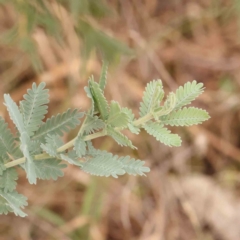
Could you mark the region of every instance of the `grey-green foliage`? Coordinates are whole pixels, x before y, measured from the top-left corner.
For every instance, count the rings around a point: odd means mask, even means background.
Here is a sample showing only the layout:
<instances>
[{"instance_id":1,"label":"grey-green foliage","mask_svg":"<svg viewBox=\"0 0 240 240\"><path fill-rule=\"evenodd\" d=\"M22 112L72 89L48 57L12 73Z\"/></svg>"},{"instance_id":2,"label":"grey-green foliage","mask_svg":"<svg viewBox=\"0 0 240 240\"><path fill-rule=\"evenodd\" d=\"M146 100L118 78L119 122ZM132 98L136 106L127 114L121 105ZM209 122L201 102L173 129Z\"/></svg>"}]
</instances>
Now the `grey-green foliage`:
<instances>
[{"instance_id":1,"label":"grey-green foliage","mask_svg":"<svg viewBox=\"0 0 240 240\"><path fill-rule=\"evenodd\" d=\"M30 184L36 184L38 179L47 180L51 179L55 180L64 175L63 169L69 164L74 165L84 171L97 176L110 176L117 177L124 174L138 175L142 176L150 171L143 161L126 156L118 156L108 152L99 150L94 148L91 140L98 137L109 136L121 146L136 148L128 137L121 130L129 130L133 134L139 134L141 129L143 129L162 143L168 146L181 146L181 140L177 133L173 133L165 126L188 126L201 123L209 118L208 113L204 110L192 107L185 107L203 91L203 85L195 81L186 83L183 87L178 88L176 93L170 92L163 102L164 93L161 80L155 80L147 84L140 107L139 119L134 114L130 108L122 108L117 101L108 102L104 94L104 90L106 83L107 65L104 65L99 82L94 81L94 76L89 81L86 90L87 95L92 101L91 108L85 113L69 109L65 112L52 117L42 122L47 112L48 93L43 82L38 86L34 83L18 106L7 93L3 96L10 118L16 126L16 138L4 120L0 117L0 214L6 214L12 212L21 217L27 216L22 210L27 204L25 197L16 191L18 172L15 168L19 166L26 172L27 178ZM65 144L61 138L65 132L66 133L80 125L80 119L86 116L75 138Z\"/></svg>"},{"instance_id":2,"label":"grey-green foliage","mask_svg":"<svg viewBox=\"0 0 240 240\"><path fill-rule=\"evenodd\" d=\"M28 89L28 93L23 96L24 100L20 102L20 106L22 110L23 117L26 130L29 136L32 136L34 132L38 129L39 125L41 125L45 115L47 111L48 106L47 105L49 101L48 96L48 90L44 88L46 84L42 82L43 83L40 83L38 87L37 87L36 83L33 83L32 89Z\"/></svg>"}]
</instances>

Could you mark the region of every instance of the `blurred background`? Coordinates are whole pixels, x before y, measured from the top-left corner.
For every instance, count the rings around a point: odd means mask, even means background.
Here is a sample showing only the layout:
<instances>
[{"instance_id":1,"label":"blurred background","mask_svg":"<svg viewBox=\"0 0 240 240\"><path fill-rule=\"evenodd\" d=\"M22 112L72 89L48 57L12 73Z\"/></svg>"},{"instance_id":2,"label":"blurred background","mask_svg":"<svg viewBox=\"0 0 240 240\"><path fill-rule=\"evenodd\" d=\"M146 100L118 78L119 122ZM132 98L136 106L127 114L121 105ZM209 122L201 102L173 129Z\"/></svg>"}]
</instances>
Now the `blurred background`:
<instances>
[{"instance_id":1,"label":"blurred background","mask_svg":"<svg viewBox=\"0 0 240 240\"><path fill-rule=\"evenodd\" d=\"M195 106L206 109L212 117L202 126L172 129L183 138L182 147L168 148L143 132L138 136L128 135L138 150L118 147L109 137L94 140L94 146L120 155L127 155L144 160L151 170L146 177L123 176L118 179L93 177L80 171L75 166L69 166L65 171L65 176L57 181L39 181L35 187L28 183L24 173L20 171L18 190L29 198L29 206L25 209L29 216L23 219L12 215L0 216L0 240L173 240L240 240L240 127L239 123L240 113L240 0L234 0L108 0L0 0L0 99L6 91L17 101L21 100L23 95L33 82L45 81L50 91L50 101L49 116L65 111L68 107L86 110L91 105L83 89L90 75L99 76L103 58L110 62L106 93L108 100L115 99L123 106L131 107L137 113L143 90L148 82L158 78L162 79L166 91L174 91L178 86L195 79L204 83L206 90L194 103ZM8 119L5 108L2 103L0 107L1 115ZM71 139L77 132L73 132L64 139Z\"/></svg>"}]
</instances>

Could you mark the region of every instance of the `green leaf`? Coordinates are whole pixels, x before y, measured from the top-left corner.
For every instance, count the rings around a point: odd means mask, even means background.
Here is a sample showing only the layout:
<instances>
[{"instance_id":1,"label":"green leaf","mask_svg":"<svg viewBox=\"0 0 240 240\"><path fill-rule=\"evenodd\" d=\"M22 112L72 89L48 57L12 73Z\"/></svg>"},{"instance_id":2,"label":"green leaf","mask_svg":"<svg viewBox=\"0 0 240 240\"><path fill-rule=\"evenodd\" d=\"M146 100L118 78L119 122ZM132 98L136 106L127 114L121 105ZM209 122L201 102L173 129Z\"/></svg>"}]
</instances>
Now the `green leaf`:
<instances>
[{"instance_id":1,"label":"green leaf","mask_svg":"<svg viewBox=\"0 0 240 240\"><path fill-rule=\"evenodd\" d=\"M64 160L73 165L80 166L82 166L82 164L78 159L78 157L75 151L70 151L66 154L60 154L61 159Z\"/></svg>"},{"instance_id":2,"label":"green leaf","mask_svg":"<svg viewBox=\"0 0 240 240\"><path fill-rule=\"evenodd\" d=\"M27 198L24 196L20 194L15 191L6 193L1 190L0 191L0 195L2 198L6 200L5 204L3 200L1 200L3 207L2 209L0 206L0 211L6 212L6 210L10 210L10 208L12 213L13 211L16 216L24 217L27 216L21 209L27 206Z\"/></svg>"},{"instance_id":3,"label":"green leaf","mask_svg":"<svg viewBox=\"0 0 240 240\"><path fill-rule=\"evenodd\" d=\"M61 139L58 135L47 135L46 139L45 137L46 142L44 145L42 142L41 147L42 149L51 156L53 157L57 157L58 154L57 151L58 148L63 145L63 141Z\"/></svg>"},{"instance_id":4,"label":"green leaf","mask_svg":"<svg viewBox=\"0 0 240 240\"><path fill-rule=\"evenodd\" d=\"M53 135L56 134L60 136L63 136L64 131L66 133L73 129L78 125L80 124L80 120L79 119L83 117L84 114L75 109L74 110L68 109L67 111L61 114L56 115L58 116L53 116L40 126L40 127L35 134L32 139L37 140L44 142L45 137L49 134L49 135Z\"/></svg>"},{"instance_id":5,"label":"green leaf","mask_svg":"<svg viewBox=\"0 0 240 240\"><path fill-rule=\"evenodd\" d=\"M3 214L7 215L9 212L12 212L12 210L7 201L8 200L6 200L2 197L0 197L0 215Z\"/></svg>"},{"instance_id":6,"label":"green leaf","mask_svg":"<svg viewBox=\"0 0 240 240\"><path fill-rule=\"evenodd\" d=\"M144 129L148 132L147 133L153 136L159 141L168 146L179 146L181 145L181 141L180 137L176 134L172 134L169 129L162 127L164 126L156 122L149 122L144 125Z\"/></svg>"},{"instance_id":7,"label":"green leaf","mask_svg":"<svg viewBox=\"0 0 240 240\"><path fill-rule=\"evenodd\" d=\"M115 156L105 151L96 150L96 152L93 156L93 157L88 159L86 162L82 163L82 170L93 175L102 176L112 176L116 178L119 176L117 175L122 175L126 173L133 175L144 175L145 172L149 172L149 168L144 166L144 161L136 160L129 157L130 156L124 157L118 157L116 154Z\"/></svg>"},{"instance_id":8,"label":"green leaf","mask_svg":"<svg viewBox=\"0 0 240 240\"><path fill-rule=\"evenodd\" d=\"M6 169L5 165L2 163L0 163L0 177Z\"/></svg>"},{"instance_id":9,"label":"green leaf","mask_svg":"<svg viewBox=\"0 0 240 240\"><path fill-rule=\"evenodd\" d=\"M204 91L203 84L204 83L198 83L194 80L193 82L188 82L183 85L185 86L180 86L176 91L177 102L176 103L175 109L178 109L184 106L189 104L195 99Z\"/></svg>"},{"instance_id":10,"label":"green leaf","mask_svg":"<svg viewBox=\"0 0 240 240\"><path fill-rule=\"evenodd\" d=\"M202 122L207 120L209 119L209 115L205 110L192 107L188 108L184 107L183 109L179 109L178 111L175 111L165 117L166 118L161 119L161 123L164 124L174 126L189 126L202 123Z\"/></svg>"},{"instance_id":11,"label":"green leaf","mask_svg":"<svg viewBox=\"0 0 240 240\"><path fill-rule=\"evenodd\" d=\"M91 109L89 111L91 116L93 116L95 109L95 105L93 96L90 90L90 80L89 79L88 84L89 86L85 86L84 89L86 93L87 97L91 99ZM93 75L90 79L92 78L93 80Z\"/></svg>"},{"instance_id":12,"label":"green leaf","mask_svg":"<svg viewBox=\"0 0 240 240\"><path fill-rule=\"evenodd\" d=\"M88 134L94 133L94 132L104 128L105 127L105 123L100 119L96 116L93 116L87 115L87 119L85 123L84 124L84 133L85 131L87 135Z\"/></svg>"},{"instance_id":13,"label":"green leaf","mask_svg":"<svg viewBox=\"0 0 240 240\"><path fill-rule=\"evenodd\" d=\"M144 176L146 172L150 172L150 170L149 168L144 166L145 162L140 160L136 160L130 157L130 156L126 156L124 157L120 157L118 161L122 162L123 168L128 174L136 176L137 175Z\"/></svg>"},{"instance_id":14,"label":"green leaf","mask_svg":"<svg viewBox=\"0 0 240 240\"><path fill-rule=\"evenodd\" d=\"M46 84L42 82L42 84L41 82L37 88L36 82L32 84L32 89L28 89L28 93L23 96L25 100L21 101L20 104L24 119L24 124L26 129L29 136L32 136L42 123L42 119L43 120L48 108L47 104L49 103L49 99L48 90L44 88Z\"/></svg>"},{"instance_id":15,"label":"green leaf","mask_svg":"<svg viewBox=\"0 0 240 240\"><path fill-rule=\"evenodd\" d=\"M163 87L162 89L162 84L161 80L154 80L147 84L147 85L145 89L143 97L143 101L140 104L140 116L142 117L152 112L158 107L159 107L160 103L164 96Z\"/></svg>"},{"instance_id":16,"label":"green leaf","mask_svg":"<svg viewBox=\"0 0 240 240\"><path fill-rule=\"evenodd\" d=\"M109 118L108 116L107 124L112 126L113 127L117 127L121 129L126 128L128 124L129 120L129 118L127 114L123 111L121 109L119 105L116 101L112 101L110 105Z\"/></svg>"},{"instance_id":17,"label":"green leaf","mask_svg":"<svg viewBox=\"0 0 240 240\"><path fill-rule=\"evenodd\" d=\"M33 157L31 156L29 151L30 139L27 133L25 132L23 132L20 137L21 145L21 147L20 147L23 154L26 159L26 161L24 165L25 166L25 170L27 175L27 178L30 184L36 184L36 178L37 180L35 169L35 165L33 159Z\"/></svg>"},{"instance_id":18,"label":"green leaf","mask_svg":"<svg viewBox=\"0 0 240 240\"><path fill-rule=\"evenodd\" d=\"M81 135L78 135L74 143L74 148L73 148L76 152L77 156L81 158L82 157L86 154L86 144Z\"/></svg>"},{"instance_id":19,"label":"green leaf","mask_svg":"<svg viewBox=\"0 0 240 240\"><path fill-rule=\"evenodd\" d=\"M18 179L18 175L15 168L7 168L0 177L0 190L4 192L13 192L11 191L15 190L17 184L16 180Z\"/></svg>"},{"instance_id":20,"label":"green leaf","mask_svg":"<svg viewBox=\"0 0 240 240\"><path fill-rule=\"evenodd\" d=\"M106 84L107 78L108 64L105 62L103 62L103 64L100 77L99 84L101 90L104 91Z\"/></svg>"},{"instance_id":21,"label":"green leaf","mask_svg":"<svg viewBox=\"0 0 240 240\"><path fill-rule=\"evenodd\" d=\"M136 148L128 138L120 132L109 126L107 128L107 135L111 136L120 146L128 146L132 148L132 149L136 149Z\"/></svg>"},{"instance_id":22,"label":"green leaf","mask_svg":"<svg viewBox=\"0 0 240 240\"><path fill-rule=\"evenodd\" d=\"M17 105L12 99L9 94L4 94L4 96L5 104L9 113L9 115L11 119L17 128L20 133L24 132L25 130L23 119L23 116L21 114Z\"/></svg>"},{"instance_id":23,"label":"green leaf","mask_svg":"<svg viewBox=\"0 0 240 240\"><path fill-rule=\"evenodd\" d=\"M110 153L104 152L103 153L93 157L93 158L88 159L86 162L82 163L82 169L83 171L91 174L92 175L110 177L108 176L113 176L114 178L118 178L118 175L122 175L125 174L125 170L122 167L122 165L120 161L117 161L118 157L119 156L114 156Z\"/></svg>"},{"instance_id":24,"label":"green leaf","mask_svg":"<svg viewBox=\"0 0 240 240\"><path fill-rule=\"evenodd\" d=\"M0 154L1 158L6 159L10 158L9 157L8 154L14 156L14 154L16 150L15 144L14 142L14 138L11 132L8 127L8 125L0 116ZM1 163L1 159L0 161Z\"/></svg>"},{"instance_id":25,"label":"green leaf","mask_svg":"<svg viewBox=\"0 0 240 240\"><path fill-rule=\"evenodd\" d=\"M61 161L54 158L49 158L49 159L38 161L37 159L35 162L36 168L36 172L37 178L44 180L51 180L49 179L57 180L58 177L63 177L64 175L63 171L62 170L68 166L66 164L62 164Z\"/></svg>"},{"instance_id":26,"label":"green leaf","mask_svg":"<svg viewBox=\"0 0 240 240\"><path fill-rule=\"evenodd\" d=\"M35 155L40 154L42 151L40 145L41 147L41 145L40 141L36 141L38 140L34 141L34 140L30 142L29 147L29 151L32 156Z\"/></svg>"},{"instance_id":27,"label":"green leaf","mask_svg":"<svg viewBox=\"0 0 240 240\"><path fill-rule=\"evenodd\" d=\"M108 105L106 98L105 98L101 89L98 83L94 82L93 78L92 80L91 78L89 82L90 90L91 91L94 101L94 102L98 109L103 120L107 120L109 112Z\"/></svg>"},{"instance_id":28,"label":"green leaf","mask_svg":"<svg viewBox=\"0 0 240 240\"><path fill-rule=\"evenodd\" d=\"M127 115L129 119L128 127L131 132L135 134L139 134L140 130L140 128L134 125L135 116L134 115L131 109L124 107L126 108L122 108L122 110L126 115L127 113Z\"/></svg>"}]
</instances>

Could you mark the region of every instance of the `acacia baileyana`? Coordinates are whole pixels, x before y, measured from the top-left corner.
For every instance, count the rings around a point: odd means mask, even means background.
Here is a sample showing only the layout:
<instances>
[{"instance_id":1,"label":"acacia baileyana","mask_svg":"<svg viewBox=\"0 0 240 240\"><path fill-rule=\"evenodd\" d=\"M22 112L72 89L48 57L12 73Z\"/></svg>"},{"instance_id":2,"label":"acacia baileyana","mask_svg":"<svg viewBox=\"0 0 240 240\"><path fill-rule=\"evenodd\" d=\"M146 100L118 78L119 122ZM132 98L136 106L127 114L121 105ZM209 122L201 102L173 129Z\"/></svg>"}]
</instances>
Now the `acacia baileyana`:
<instances>
[{"instance_id":1,"label":"acacia baileyana","mask_svg":"<svg viewBox=\"0 0 240 240\"><path fill-rule=\"evenodd\" d=\"M22 210L27 204L27 198L16 191L18 174L15 168L19 167L26 172L26 176L30 184L36 184L38 179L46 180L51 179L55 180L63 175L63 169L67 166L66 163L76 165L81 170L93 175L117 178L119 175L128 174L141 176L150 171L148 167L144 166L144 162L127 156L118 156L106 151L95 149L92 144L91 140L103 136L111 136L119 145L136 148L128 137L123 134L122 130L127 129L136 135L143 129L163 144L176 147L181 145L181 138L176 134L171 133L167 126L188 126L201 123L210 117L205 110L193 107L185 107L203 92L203 84L195 81L187 83L177 89L175 93L171 92L164 98L164 92L161 80L155 80L148 83L144 92L142 102L140 103L139 118L135 117L131 109L121 107L117 101L108 102L103 94L106 82L107 67L105 63L98 83L91 77L85 90L87 95L91 100L91 108L86 112L81 112L76 109L67 111L52 117L43 122L44 117L48 110L49 96L44 82L37 85L33 83L32 88L27 91L18 105L13 101L9 94L4 94L4 103L7 108L10 117L16 127L16 134L13 135L4 119L0 118L0 214L6 214L12 212L21 217L27 216ZM61 138L65 132L66 133L80 125L82 119L84 119L75 138L65 144Z\"/></svg>"}]
</instances>

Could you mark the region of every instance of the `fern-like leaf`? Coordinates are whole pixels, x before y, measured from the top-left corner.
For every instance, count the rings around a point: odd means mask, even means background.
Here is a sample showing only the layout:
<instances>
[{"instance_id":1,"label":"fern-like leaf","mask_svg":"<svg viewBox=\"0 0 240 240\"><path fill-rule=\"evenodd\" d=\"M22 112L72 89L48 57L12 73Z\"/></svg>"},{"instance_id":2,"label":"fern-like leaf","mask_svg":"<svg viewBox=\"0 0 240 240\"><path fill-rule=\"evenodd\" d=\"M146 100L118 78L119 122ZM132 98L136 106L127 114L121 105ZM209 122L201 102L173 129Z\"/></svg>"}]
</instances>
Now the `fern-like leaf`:
<instances>
[{"instance_id":1,"label":"fern-like leaf","mask_svg":"<svg viewBox=\"0 0 240 240\"><path fill-rule=\"evenodd\" d=\"M122 111L118 103L114 101L112 101L110 105L109 118L108 116L107 124L113 126L111 127L116 127L122 129L127 127L128 126L129 118L126 112Z\"/></svg>"},{"instance_id":2,"label":"fern-like leaf","mask_svg":"<svg viewBox=\"0 0 240 240\"><path fill-rule=\"evenodd\" d=\"M107 128L107 134L113 138L120 146L128 146L132 148L132 149L136 149L136 148L128 138L120 132L109 126Z\"/></svg>"},{"instance_id":3,"label":"fern-like leaf","mask_svg":"<svg viewBox=\"0 0 240 240\"><path fill-rule=\"evenodd\" d=\"M42 142L41 147L42 149L51 156L53 157L57 157L57 149L61 146L63 145L63 141L61 139L58 135L47 135L46 139L45 137L46 142L44 145Z\"/></svg>"},{"instance_id":4,"label":"fern-like leaf","mask_svg":"<svg viewBox=\"0 0 240 240\"><path fill-rule=\"evenodd\" d=\"M69 163L73 165L80 166L82 166L82 164L78 159L78 157L75 151L70 151L66 154L60 154L61 159L68 162Z\"/></svg>"},{"instance_id":5,"label":"fern-like leaf","mask_svg":"<svg viewBox=\"0 0 240 240\"><path fill-rule=\"evenodd\" d=\"M130 156L126 156L124 157L120 157L118 161L120 161L122 164L123 168L126 172L127 173L134 176L138 175L142 176L146 174L144 173L150 172L150 169L148 167L144 166L145 162L140 160L136 160L130 157Z\"/></svg>"},{"instance_id":6,"label":"fern-like leaf","mask_svg":"<svg viewBox=\"0 0 240 240\"><path fill-rule=\"evenodd\" d=\"M115 156L110 153L103 151L97 150L97 154L94 154L93 158L88 159L86 162L82 163L82 170L93 175L102 176L112 176L116 178L119 176L117 175L122 175L126 173L133 175L144 175L144 173L149 172L149 168L144 166L143 167L144 162L139 160L132 159L129 157L118 157L116 154Z\"/></svg>"},{"instance_id":7,"label":"fern-like leaf","mask_svg":"<svg viewBox=\"0 0 240 240\"><path fill-rule=\"evenodd\" d=\"M160 103L163 98L164 94L162 87L162 84L161 80L154 80L147 84L147 85L145 89L143 97L143 101L140 104L140 116L142 117L153 111L158 107Z\"/></svg>"},{"instance_id":8,"label":"fern-like leaf","mask_svg":"<svg viewBox=\"0 0 240 240\"><path fill-rule=\"evenodd\" d=\"M178 109L184 106L189 104L201 94L204 90L203 85L202 83L198 83L194 80L193 82L188 82L183 85L185 86L180 86L176 91L177 102L176 103L175 109Z\"/></svg>"},{"instance_id":9,"label":"fern-like leaf","mask_svg":"<svg viewBox=\"0 0 240 240\"><path fill-rule=\"evenodd\" d=\"M42 123L42 121L46 113L48 108L46 104L50 103L49 102L48 96L48 90L43 88L47 85L46 84L42 82L37 87L36 83L32 83L32 89L28 89L28 93L23 96L24 100L20 102L20 105L23 112L22 112L24 120L25 127L29 136L32 136Z\"/></svg>"},{"instance_id":10,"label":"fern-like leaf","mask_svg":"<svg viewBox=\"0 0 240 240\"><path fill-rule=\"evenodd\" d=\"M57 180L57 178L65 176L62 170L68 166L66 164L62 164L60 160L54 158L50 158L48 159L39 161L35 161L36 169L36 174L37 178L44 180L51 180L49 179Z\"/></svg>"},{"instance_id":11,"label":"fern-like leaf","mask_svg":"<svg viewBox=\"0 0 240 240\"><path fill-rule=\"evenodd\" d=\"M12 210L7 201L7 200L0 196L0 214L4 214L6 215L10 212L12 212Z\"/></svg>"},{"instance_id":12,"label":"fern-like leaf","mask_svg":"<svg viewBox=\"0 0 240 240\"><path fill-rule=\"evenodd\" d=\"M86 154L86 143L83 139L83 137L79 135L78 137L77 135L77 138L74 143L74 149L76 152L77 156L81 158L82 157Z\"/></svg>"},{"instance_id":13,"label":"fern-like leaf","mask_svg":"<svg viewBox=\"0 0 240 240\"><path fill-rule=\"evenodd\" d=\"M25 169L29 183L32 184L36 184L36 178L37 180L35 169L35 165L33 159L33 158L30 154L29 147L30 143L30 139L27 133L25 132L24 131L21 135L20 139L21 141L21 150L23 154L26 159L25 165Z\"/></svg>"},{"instance_id":14,"label":"fern-like leaf","mask_svg":"<svg viewBox=\"0 0 240 240\"><path fill-rule=\"evenodd\" d=\"M169 129L162 127L164 126L156 122L150 122L146 124L145 123L144 128L147 132L149 134L153 136L159 141L168 146L180 146L181 144L181 138L176 134L172 134Z\"/></svg>"},{"instance_id":15,"label":"fern-like leaf","mask_svg":"<svg viewBox=\"0 0 240 240\"><path fill-rule=\"evenodd\" d=\"M94 133L94 132L104 128L105 127L105 123L100 119L96 116L87 115L87 119L85 123L84 124L84 133L85 131L87 135L88 134Z\"/></svg>"},{"instance_id":16,"label":"fern-like leaf","mask_svg":"<svg viewBox=\"0 0 240 240\"><path fill-rule=\"evenodd\" d=\"M0 177L6 169L5 165L4 164L2 158L0 161Z\"/></svg>"},{"instance_id":17,"label":"fern-like leaf","mask_svg":"<svg viewBox=\"0 0 240 240\"><path fill-rule=\"evenodd\" d=\"M161 119L161 123L164 124L174 126L189 126L202 123L202 122L207 120L209 119L209 115L205 110L192 107L188 108L184 107L183 109L180 109L171 113L165 117L166 118Z\"/></svg>"},{"instance_id":18,"label":"fern-like leaf","mask_svg":"<svg viewBox=\"0 0 240 240\"><path fill-rule=\"evenodd\" d=\"M105 62L103 62L103 64L100 77L99 81L99 85L101 90L104 91L106 84L107 78L108 64Z\"/></svg>"},{"instance_id":19,"label":"fern-like leaf","mask_svg":"<svg viewBox=\"0 0 240 240\"><path fill-rule=\"evenodd\" d=\"M159 116L161 116L169 114L171 112L172 112L176 105L176 98L175 94L171 92L171 93L168 94L166 101L165 101L163 106L159 108L161 109L160 111L156 111L153 115L154 115L156 120L157 120Z\"/></svg>"},{"instance_id":20,"label":"fern-like leaf","mask_svg":"<svg viewBox=\"0 0 240 240\"><path fill-rule=\"evenodd\" d=\"M0 177L0 189L4 192L13 192L11 191L15 190L17 184L16 180L18 179L18 175L16 171L16 169L12 168L8 168L10 169L6 169Z\"/></svg>"},{"instance_id":21,"label":"fern-like leaf","mask_svg":"<svg viewBox=\"0 0 240 240\"><path fill-rule=\"evenodd\" d=\"M13 156L16 150L14 140L14 138L11 132L8 127L8 125L0 116L0 155L2 159L4 159L9 158L8 154L12 155Z\"/></svg>"},{"instance_id":22,"label":"fern-like leaf","mask_svg":"<svg viewBox=\"0 0 240 240\"><path fill-rule=\"evenodd\" d=\"M92 93L90 89L90 79L88 82L89 86L85 86L84 89L86 93L87 97L91 99L91 110L90 108L89 113L92 117L94 115L95 107L94 99Z\"/></svg>"},{"instance_id":23,"label":"fern-like leaf","mask_svg":"<svg viewBox=\"0 0 240 240\"><path fill-rule=\"evenodd\" d=\"M3 192L1 189L0 192L0 196L6 201L5 204L3 200L0 201L6 206L3 207L5 211L8 210L9 210L15 214L17 216L23 217L28 216L22 210L26 205L27 207L27 198L24 196L20 194L15 191L9 192ZM1 208L0 211L1 213Z\"/></svg>"},{"instance_id":24,"label":"fern-like leaf","mask_svg":"<svg viewBox=\"0 0 240 240\"><path fill-rule=\"evenodd\" d=\"M29 151L32 156L35 155L39 154L43 151L41 149L41 145L40 141L36 141L38 140L34 141L34 140L30 142L29 147Z\"/></svg>"},{"instance_id":25,"label":"fern-like leaf","mask_svg":"<svg viewBox=\"0 0 240 240\"><path fill-rule=\"evenodd\" d=\"M4 94L4 96L5 104L9 113L9 115L11 119L17 128L19 132L19 133L23 133L25 130L23 119L23 117L17 105L12 99L9 94Z\"/></svg>"},{"instance_id":26,"label":"fern-like leaf","mask_svg":"<svg viewBox=\"0 0 240 240\"><path fill-rule=\"evenodd\" d=\"M122 111L128 116L129 120L128 127L131 132L135 134L139 134L140 130L140 128L134 125L135 116L134 115L131 109L124 107L126 108L122 108Z\"/></svg>"},{"instance_id":27,"label":"fern-like leaf","mask_svg":"<svg viewBox=\"0 0 240 240\"><path fill-rule=\"evenodd\" d=\"M32 138L34 140L39 140L40 142L44 142L45 137L49 134L49 135L53 135L56 134L60 136L62 136L64 132L68 132L72 129L74 129L77 125L81 124L79 119L83 117L84 113L78 112L78 110L76 109L72 111L73 110L69 109L67 111L62 114L58 114L57 116L53 116L40 126L40 127Z\"/></svg>"},{"instance_id":28,"label":"fern-like leaf","mask_svg":"<svg viewBox=\"0 0 240 240\"><path fill-rule=\"evenodd\" d=\"M108 104L106 99L103 94L103 93L98 83L96 83L92 78L89 82L90 90L94 99L94 102L97 107L98 111L99 110L101 117L103 120L107 120L109 113Z\"/></svg>"},{"instance_id":29,"label":"fern-like leaf","mask_svg":"<svg viewBox=\"0 0 240 240\"><path fill-rule=\"evenodd\" d=\"M125 170L122 167L122 165L120 161L118 161L117 162L118 156L113 156L111 153L103 152L103 154L100 154L94 157L87 160L86 162L82 163L82 170L93 175L99 176L103 176L107 177L111 176L115 178L118 178L118 175L121 175L125 174Z\"/></svg>"}]
</instances>

